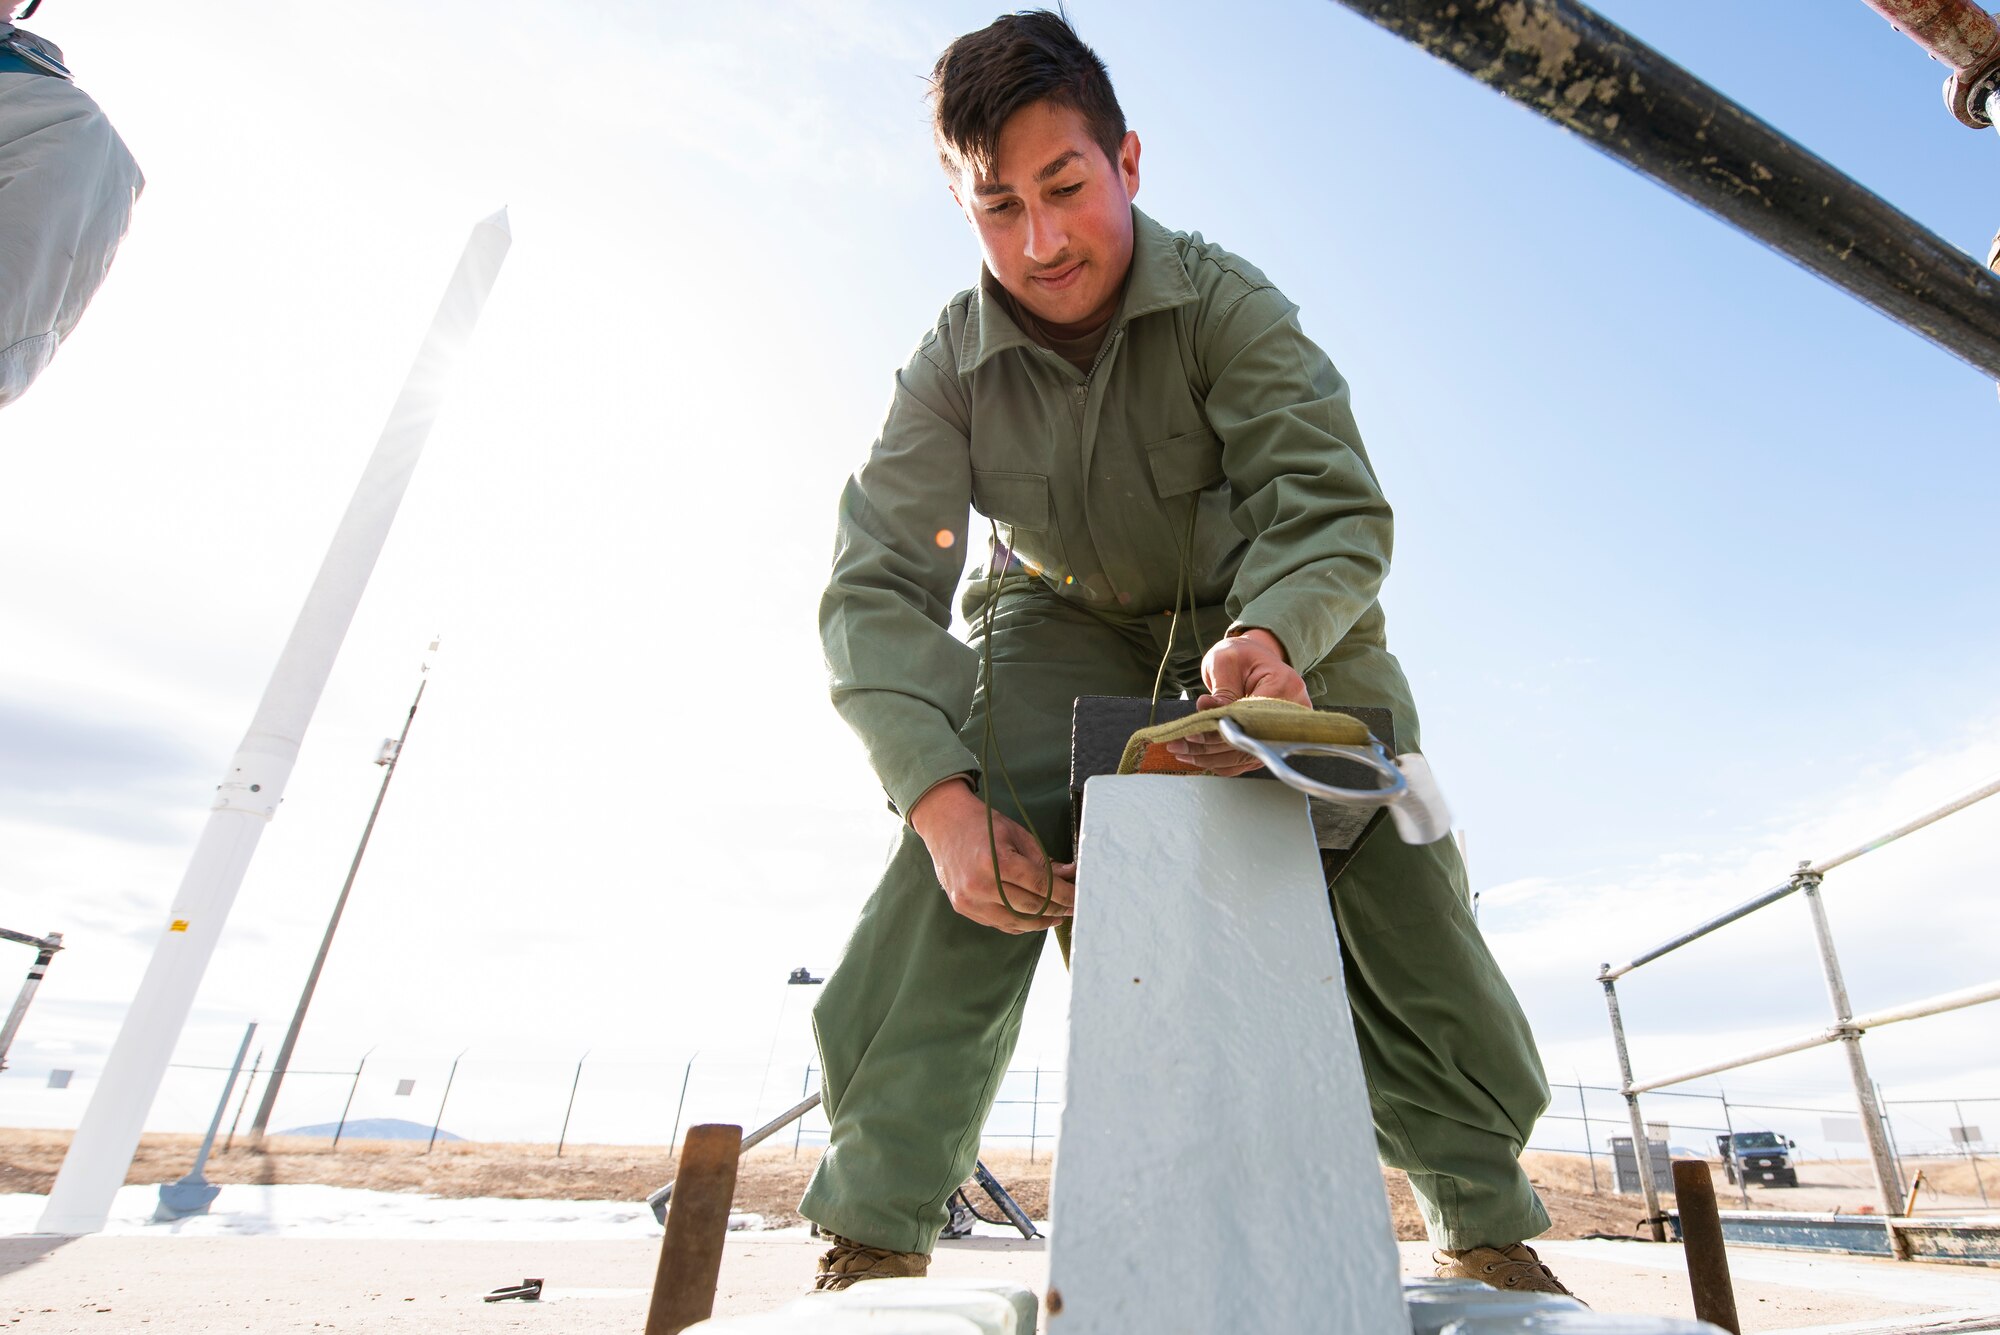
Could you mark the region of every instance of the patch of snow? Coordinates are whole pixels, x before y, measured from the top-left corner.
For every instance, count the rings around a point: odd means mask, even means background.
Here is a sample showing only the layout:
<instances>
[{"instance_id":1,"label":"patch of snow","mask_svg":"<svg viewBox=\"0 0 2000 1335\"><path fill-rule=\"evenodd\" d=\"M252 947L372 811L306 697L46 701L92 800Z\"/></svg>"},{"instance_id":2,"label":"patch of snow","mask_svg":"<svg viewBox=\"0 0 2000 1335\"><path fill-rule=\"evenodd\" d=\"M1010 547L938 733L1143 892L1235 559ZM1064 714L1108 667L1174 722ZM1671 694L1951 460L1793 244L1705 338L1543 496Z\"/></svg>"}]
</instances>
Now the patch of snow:
<instances>
[{"instance_id":1,"label":"patch of snow","mask_svg":"<svg viewBox=\"0 0 2000 1335\"><path fill-rule=\"evenodd\" d=\"M115 1197L104 1236L270 1236L302 1238L578 1240L582 1241L659 1238L663 1232L644 1202L532 1200L492 1198L449 1199L424 1195L305 1184L257 1185L224 1184L207 1213L162 1223L152 1219L159 1198L157 1186L125 1186ZM43 1195L0 1193L0 1236L32 1233L47 1201ZM731 1215L731 1231L764 1229L765 1217L751 1212Z\"/></svg>"}]
</instances>

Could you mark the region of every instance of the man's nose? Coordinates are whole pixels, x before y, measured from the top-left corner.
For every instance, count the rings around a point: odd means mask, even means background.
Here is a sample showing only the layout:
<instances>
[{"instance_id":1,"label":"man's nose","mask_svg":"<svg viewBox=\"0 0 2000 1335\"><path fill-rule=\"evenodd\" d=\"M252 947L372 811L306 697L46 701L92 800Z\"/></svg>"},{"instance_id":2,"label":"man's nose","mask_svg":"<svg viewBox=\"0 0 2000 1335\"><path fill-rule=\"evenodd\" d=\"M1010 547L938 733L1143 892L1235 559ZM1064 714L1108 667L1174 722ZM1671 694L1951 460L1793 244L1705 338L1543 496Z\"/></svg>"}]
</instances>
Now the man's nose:
<instances>
[{"instance_id":1,"label":"man's nose","mask_svg":"<svg viewBox=\"0 0 2000 1335\"><path fill-rule=\"evenodd\" d=\"M1060 257L1067 244L1067 234L1054 212L1031 207L1028 211L1028 226L1024 249L1025 257L1037 265L1045 265Z\"/></svg>"}]
</instances>

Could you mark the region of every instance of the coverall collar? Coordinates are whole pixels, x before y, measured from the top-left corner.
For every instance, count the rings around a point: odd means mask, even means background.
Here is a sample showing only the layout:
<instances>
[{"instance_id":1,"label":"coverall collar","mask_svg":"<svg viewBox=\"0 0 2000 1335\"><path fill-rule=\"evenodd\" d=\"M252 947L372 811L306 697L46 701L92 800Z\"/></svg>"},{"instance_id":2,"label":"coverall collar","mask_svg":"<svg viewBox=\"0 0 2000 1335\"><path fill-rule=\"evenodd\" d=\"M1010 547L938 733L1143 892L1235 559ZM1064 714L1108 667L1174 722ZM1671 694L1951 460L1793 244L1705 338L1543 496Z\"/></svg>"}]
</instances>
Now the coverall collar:
<instances>
[{"instance_id":1,"label":"coverall collar","mask_svg":"<svg viewBox=\"0 0 2000 1335\"><path fill-rule=\"evenodd\" d=\"M1134 206L1133 217L1133 254L1122 303L1110 326L1113 331L1140 316L1194 302L1198 295L1176 250L1173 235ZM967 323L956 354L959 374L969 374L998 352L1017 346L1033 346L1033 341L1009 315L1003 302L992 298L999 283L982 263L975 319Z\"/></svg>"}]
</instances>

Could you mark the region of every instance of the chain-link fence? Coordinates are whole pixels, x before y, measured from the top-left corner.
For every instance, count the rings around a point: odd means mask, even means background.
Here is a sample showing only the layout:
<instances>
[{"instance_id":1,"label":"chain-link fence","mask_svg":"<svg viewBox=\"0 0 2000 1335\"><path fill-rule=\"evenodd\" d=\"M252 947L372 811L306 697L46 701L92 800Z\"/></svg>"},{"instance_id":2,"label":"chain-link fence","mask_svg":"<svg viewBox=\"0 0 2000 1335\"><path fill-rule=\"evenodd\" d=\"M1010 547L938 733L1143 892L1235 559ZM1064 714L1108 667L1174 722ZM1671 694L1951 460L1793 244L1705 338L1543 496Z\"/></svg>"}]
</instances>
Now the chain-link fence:
<instances>
[{"instance_id":1,"label":"chain-link fence","mask_svg":"<svg viewBox=\"0 0 2000 1335\"><path fill-rule=\"evenodd\" d=\"M697 1054L680 1062L586 1055L568 1060L467 1050L456 1054L397 1052L384 1044L341 1066L318 1060L286 1072L268 1130L273 1135L297 1134L349 1139L460 1139L490 1143L655 1145L675 1143L693 1124L727 1121L753 1130L819 1088L820 1070ZM1006 1071L985 1129L985 1142L1021 1146L1033 1160L1052 1151L1064 1089L1060 1069L1027 1067ZM20 1065L0 1076L0 1123L19 1126L74 1127L95 1086L96 1071ZM171 1064L147 1124L151 1131L204 1130L231 1075L227 1061L188 1061ZM236 1081L226 1107L217 1143L248 1134L269 1075L261 1053ZM825 1145L828 1123L817 1107L771 1141L802 1147Z\"/></svg>"},{"instance_id":2,"label":"chain-link fence","mask_svg":"<svg viewBox=\"0 0 2000 1335\"><path fill-rule=\"evenodd\" d=\"M1795 1162L1810 1165L1816 1178L1825 1184L1866 1189L1875 1186L1861 1126L1851 1103L1831 1092L1818 1104L1775 1102L1731 1096L1725 1091L1696 1093L1655 1090L1647 1094L1649 1114L1667 1118L1648 1122L1648 1139L1667 1144L1671 1157L1722 1158L1716 1137L1765 1130L1797 1144L1788 1150ZM1983 1209L2000 1200L2000 1163L1993 1158L2000 1135L2000 1095L1989 1096L1881 1101L1892 1148L1907 1182L1923 1166L1937 1179L1943 1166L1964 1164L1965 1174L1950 1174L1954 1197L1977 1197ZM1535 1127L1529 1150L1585 1155L1594 1189L1616 1190L1609 1141L1632 1134L1624 1100L1617 1087L1576 1083L1551 1085L1552 1105Z\"/></svg>"},{"instance_id":3,"label":"chain-link fence","mask_svg":"<svg viewBox=\"0 0 2000 1335\"><path fill-rule=\"evenodd\" d=\"M461 1139L491 1143L665 1145L701 1122L730 1122L753 1130L819 1089L820 1070L719 1055L667 1060L584 1054L570 1060L485 1051L411 1053L382 1044L344 1065L317 1060L285 1075L270 1132L356 1139ZM1656 1090L1647 1095L1650 1139L1666 1142L1675 1157L1719 1158L1716 1136L1766 1130L1799 1143L1792 1156L1819 1182L1865 1188L1872 1180L1853 1106L1834 1090L1793 1102L1743 1095ZM1964 1165L1949 1176L1959 1199L1999 1202L2000 1095L1884 1101L1891 1140L1910 1177L1921 1166L1937 1181L1942 1166ZM1528 1149L1581 1156L1594 1190L1616 1191L1610 1142L1630 1134L1624 1101L1617 1087L1579 1082L1552 1085L1552 1105L1535 1127ZM1058 1068L1022 1067L1004 1073L982 1140L1025 1149L1031 1162L1054 1152L1065 1074ZM92 1090L95 1074L24 1065L0 1075L0 1122L18 1126L73 1126ZM203 1130L230 1075L226 1062L189 1062L171 1065L148 1123L150 1130ZM218 1143L246 1134L269 1075L260 1056L230 1093ZM802 1153L827 1143L824 1111L816 1107L766 1142Z\"/></svg>"}]
</instances>

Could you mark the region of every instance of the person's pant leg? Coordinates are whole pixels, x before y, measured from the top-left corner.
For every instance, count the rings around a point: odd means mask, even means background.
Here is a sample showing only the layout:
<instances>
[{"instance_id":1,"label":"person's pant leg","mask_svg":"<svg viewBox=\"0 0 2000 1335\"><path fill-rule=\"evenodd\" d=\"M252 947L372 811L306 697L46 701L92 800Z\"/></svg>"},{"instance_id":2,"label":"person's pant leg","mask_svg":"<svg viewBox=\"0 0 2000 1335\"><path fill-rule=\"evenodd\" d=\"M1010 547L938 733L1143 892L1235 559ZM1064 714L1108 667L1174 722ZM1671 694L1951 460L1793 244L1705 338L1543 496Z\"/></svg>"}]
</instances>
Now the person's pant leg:
<instances>
[{"instance_id":1,"label":"person's pant leg","mask_svg":"<svg viewBox=\"0 0 2000 1335\"><path fill-rule=\"evenodd\" d=\"M1529 1024L1471 917L1463 863L1449 837L1419 848L1404 844L1383 820L1329 888L1345 957L1348 993L1382 1159L1408 1173L1433 1244L1449 1249L1517 1243L1546 1231L1550 1221L1517 1159L1549 1097Z\"/></svg>"},{"instance_id":2,"label":"person's pant leg","mask_svg":"<svg viewBox=\"0 0 2000 1335\"><path fill-rule=\"evenodd\" d=\"M1013 936L973 923L955 913L939 885L923 842L907 828L814 1012L830 1141L800 1205L800 1213L827 1230L867 1245L928 1253L946 1219L946 1200L971 1169L979 1134L1018 1034L1020 1016L1046 932Z\"/></svg>"},{"instance_id":3,"label":"person's pant leg","mask_svg":"<svg viewBox=\"0 0 2000 1335\"><path fill-rule=\"evenodd\" d=\"M834 1233L871 1246L928 1253L947 1218L946 1200L973 1168L983 1126L1018 1037L1021 1015L1046 932L1012 935L970 922L951 909L922 841L907 827L813 1013L823 1066L829 1144L800 1205L801 1214ZM1003 597L994 620L994 718L1011 790L994 762L982 786L997 811L1030 820L1055 860L1069 859L1068 764L1073 699L1080 694L1131 694L1151 688L1150 665L1129 634L1042 596ZM962 734L975 755L981 753L985 704L979 700Z\"/></svg>"}]
</instances>

